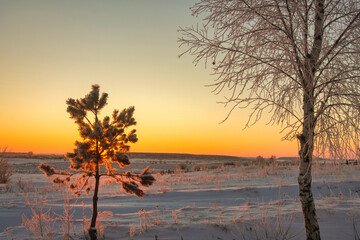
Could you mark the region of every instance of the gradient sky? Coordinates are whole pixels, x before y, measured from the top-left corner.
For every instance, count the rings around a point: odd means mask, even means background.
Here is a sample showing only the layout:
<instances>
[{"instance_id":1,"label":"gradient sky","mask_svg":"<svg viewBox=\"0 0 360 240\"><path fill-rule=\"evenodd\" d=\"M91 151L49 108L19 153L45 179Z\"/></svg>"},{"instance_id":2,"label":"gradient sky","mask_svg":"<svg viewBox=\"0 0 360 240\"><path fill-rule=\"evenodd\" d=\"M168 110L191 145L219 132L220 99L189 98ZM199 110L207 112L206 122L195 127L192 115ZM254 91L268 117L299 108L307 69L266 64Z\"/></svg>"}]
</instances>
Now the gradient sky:
<instances>
[{"instance_id":1,"label":"gradient sky","mask_svg":"<svg viewBox=\"0 0 360 240\"><path fill-rule=\"evenodd\" d=\"M193 66L191 56L177 58L181 51L177 42L179 26L189 26L201 21L192 17L189 8L196 1L168 0L129 0L125 1L73 0L54 1L0 0L0 107L1 111L0 124L0 147L8 147L8 151L62 154L73 149L74 142L78 139L77 127L69 117L65 102L67 98L80 98L89 92L92 84L99 84L102 92L109 93L108 103L103 115L111 113L114 108L121 109L134 104L139 142L132 146L132 151L141 152L167 152L245 156L297 156L297 142L282 142L279 127L265 125L267 118L249 129L243 130L249 112L239 109L224 124L219 124L230 110L215 102L224 100L221 95L213 95L210 88L204 86L214 80L210 69L205 69L203 65Z\"/></svg>"}]
</instances>

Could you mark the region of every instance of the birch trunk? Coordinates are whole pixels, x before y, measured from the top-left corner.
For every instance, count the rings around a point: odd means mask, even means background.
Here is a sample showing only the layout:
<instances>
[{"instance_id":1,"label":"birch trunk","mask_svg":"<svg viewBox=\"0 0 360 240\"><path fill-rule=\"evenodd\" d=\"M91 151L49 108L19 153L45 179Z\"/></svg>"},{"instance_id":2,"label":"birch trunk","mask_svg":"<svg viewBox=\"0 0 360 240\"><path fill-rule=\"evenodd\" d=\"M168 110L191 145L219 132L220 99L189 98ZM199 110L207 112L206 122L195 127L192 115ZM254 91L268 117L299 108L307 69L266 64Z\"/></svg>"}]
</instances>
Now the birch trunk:
<instances>
[{"instance_id":1,"label":"birch trunk","mask_svg":"<svg viewBox=\"0 0 360 240\"><path fill-rule=\"evenodd\" d=\"M299 153L300 157L300 164L298 180L299 188L299 195L303 213L304 221L306 232L306 240L320 240L320 233L319 226L316 213L315 205L311 187L312 181L311 169L312 165L312 161L314 132L314 116L313 105L309 96L305 92L304 97L304 109L305 119L303 125L303 133L298 137L300 142L301 148Z\"/></svg>"},{"instance_id":2,"label":"birch trunk","mask_svg":"<svg viewBox=\"0 0 360 240\"><path fill-rule=\"evenodd\" d=\"M311 186L312 182L312 161L314 146L314 134L316 121L315 118L314 107L315 101L314 92L315 76L318 66L318 61L322 47L323 37L324 2L324 0L316 0L315 2L316 6L314 36L314 42L310 53L306 57L303 68L303 89L304 87L303 96L303 129L302 134L298 137L301 147L299 152L300 158L299 174L298 178L299 190L299 195L303 213L306 232L306 240L321 240L320 233L312 190Z\"/></svg>"}]
</instances>

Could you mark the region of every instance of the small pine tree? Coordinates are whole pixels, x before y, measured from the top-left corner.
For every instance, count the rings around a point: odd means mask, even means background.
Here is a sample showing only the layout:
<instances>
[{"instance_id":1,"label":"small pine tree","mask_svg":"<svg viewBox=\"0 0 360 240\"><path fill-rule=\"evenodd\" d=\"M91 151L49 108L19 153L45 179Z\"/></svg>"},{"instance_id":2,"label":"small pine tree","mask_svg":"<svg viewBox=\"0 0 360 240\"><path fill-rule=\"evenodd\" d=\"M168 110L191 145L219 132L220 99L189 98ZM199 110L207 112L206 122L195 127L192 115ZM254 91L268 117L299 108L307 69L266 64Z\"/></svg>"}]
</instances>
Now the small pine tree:
<instances>
[{"instance_id":1,"label":"small pine tree","mask_svg":"<svg viewBox=\"0 0 360 240\"><path fill-rule=\"evenodd\" d=\"M154 183L155 179L149 172L149 167L145 168L141 174L136 174L129 172L121 172L112 167L112 163L117 163L120 168L130 165L129 157L125 154L130 148L129 143L136 143L138 139L134 128L126 134L125 130L137 124L133 116L134 112L134 107L130 107L119 112L119 110L114 110L111 118L107 116L101 121L99 118L99 113L107 103L108 94L103 92L100 97L99 90L99 85L93 85L91 92L84 97L76 100L70 98L65 102L68 106L67 111L75 122L79 127L79 131L82 141L76 141L74 151L66 154L71 163L70 168L72 172L56 170L48 164L41 163L38 168L43 171L48 178L54 175L61 175L53 179L53 184L63 184L68 183L71 189L78 196L83 189L87 193L91 191L90 178L95 180L93 199L93 209L89 232L91 240L97 239L96 222L98 213L97 208L99 186L101 177L109 177L122 184L122 189L129 194L133 194L139 197L143 197L144 193L140 186L148 187ZM105 166L106 170L100 170L101 164ZM92 122L89 115L94 117Z\"/></svg>"}]
</instances>

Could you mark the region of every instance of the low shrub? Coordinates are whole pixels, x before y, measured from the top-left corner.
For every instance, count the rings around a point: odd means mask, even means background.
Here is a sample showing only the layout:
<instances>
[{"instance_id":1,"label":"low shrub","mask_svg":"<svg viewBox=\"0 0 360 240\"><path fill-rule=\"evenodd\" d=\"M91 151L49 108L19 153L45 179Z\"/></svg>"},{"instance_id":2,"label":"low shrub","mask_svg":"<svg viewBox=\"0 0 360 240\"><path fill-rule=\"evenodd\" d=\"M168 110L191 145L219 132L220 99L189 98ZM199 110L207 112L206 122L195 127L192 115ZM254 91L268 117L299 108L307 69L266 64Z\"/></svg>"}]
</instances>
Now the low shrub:
<instances>
[{"instance_id":1,"label":"low shrub","mask_svg":"<svg viewBox=\"0 0 360 240\"><path fill-rule=\"evenodd\" d=\"M216 170L220 168L221 168L221 166L214 164L207 166L208 170Z\"/></svg>"},{"instance_id":2,"label":"low shrub","mask_svg":"<svg viewBox=\"0 0 360 240\"><path fill-rule=\"evenodd\" d=\"M259 166L264 166L266 162L265 163L265 159L261 156L257 156L256 159L256 164Z\"/></svg>"},{"instance_id":3,"label":"low shrub","mask_svg":"<svg viewBox=\"0 0 360 240\"><path fill-rule=\"evenodd\" d=\"M226 162L223 164L226 168L226 166L231 167L235 167L236 166L234 162Z\"/></svg>"},{"instance_id":4,"label":"low shrub","mask_svg":"<svg viewBox=\"0 0 360 240\"><path fill-rule=\"evenodd\" d=\"M183 171L187 170L187 165L184 163L179 163L178 165L177 163L176 170L178 170L179 172L179 170Z\"/></svg>"},{"instance_id":5,"label":"low shrub","mask_svg":"<svg viewBox=\"0 0 360 240\"><path fill-rule=\"evenodd\" d=\"M0 184L6 184L10 182L11 177L13 173L12 169L10 165L10 164L7 159L0 159Z\"/></svg>"},{"instance_id":6,"label":"low shrub","mask_svg":"<svg viewBox=\"0 0 360 240\"><path fill-rule=\"evenodd\" d=\"M191 171L194 172L201 171L201 166L199 165L194 165L193 167L192 165Z\"/></svg>"}]
</instances>

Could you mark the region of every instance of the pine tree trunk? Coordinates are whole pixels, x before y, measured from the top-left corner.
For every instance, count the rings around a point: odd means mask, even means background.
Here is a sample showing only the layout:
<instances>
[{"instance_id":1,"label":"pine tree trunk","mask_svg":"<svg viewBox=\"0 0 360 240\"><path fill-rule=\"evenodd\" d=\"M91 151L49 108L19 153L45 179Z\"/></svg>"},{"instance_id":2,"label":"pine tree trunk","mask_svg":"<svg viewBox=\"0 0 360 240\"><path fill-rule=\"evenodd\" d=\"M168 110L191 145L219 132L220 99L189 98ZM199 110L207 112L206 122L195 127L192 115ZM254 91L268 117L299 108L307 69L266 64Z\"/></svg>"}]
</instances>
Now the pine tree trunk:
<instances>
[{"instance_id":1,"label":"pine tree trunk","mask_svg":"<svg viewBox=\"0 0 360 240\"><path fill-rule=\"evenodd\" d=\"M96 139L96 149L95 176L95 186L93 198L93 206L92 217L90 226L89 231L89 233L91 240L97 240L97 236L96 221L98 213L97 209L98 195L99 186L100 174L99 162L101 158L100 156L99 149L99 139ZM98 123L97 110L95 110L95 125Z\"/></svg>"},{"instance_id":2,"label":"pine tree trunk","mask_svg":"<svg viewBox=\"0 0 360 240\"><path fill-rule=\"evenodd\" d=\"M312 91L306 91L304 94L303 104L304 110L304 117L303 130L302 134L298 136L300 142L301 148L299 152L300 158L300 164L298 180L299 188L299 195L303 213L306 232L306 240L320 240L320 232L316 212L314 200L311 187L312 179L311 171L312 163L312 158L314 146L314 129L315 125L314 114L314 106L313 102Z\"/></svg>"},{"instance_id":3,"label":"pine tree trunk","mask_svg":"<svg viewBox=\"0 0 360 240\"><path fill-rule=\"evenodd\" d=\"M92 240L97 240L97 236L96 221L98 212L97 209L98 195L99 183L100 177L98 173L95 176L95 186L93 198L93 208L91 222L89 230L89 235L91 239Z\"/></svg>"}]
</instances>

